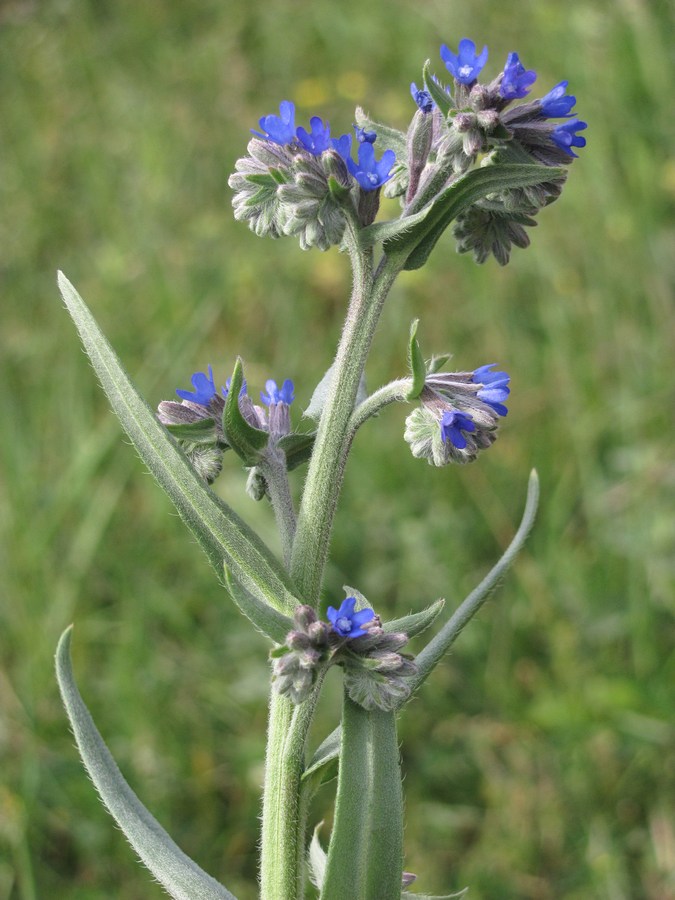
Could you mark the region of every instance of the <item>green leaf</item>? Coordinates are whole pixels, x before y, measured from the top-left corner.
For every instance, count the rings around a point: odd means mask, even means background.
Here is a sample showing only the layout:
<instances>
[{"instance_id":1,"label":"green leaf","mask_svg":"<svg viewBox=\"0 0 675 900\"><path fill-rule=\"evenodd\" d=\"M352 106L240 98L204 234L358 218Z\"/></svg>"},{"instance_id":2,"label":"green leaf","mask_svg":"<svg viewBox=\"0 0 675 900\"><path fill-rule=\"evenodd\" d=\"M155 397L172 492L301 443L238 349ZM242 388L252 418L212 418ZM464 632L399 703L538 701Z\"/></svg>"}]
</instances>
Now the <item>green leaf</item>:
<instances>
[{"instance_id":1,"label":"green leaf","mask_svg":"<svg viewBox=\"0 0 675 900\"><path fill-rule=\"evenodd\" d=\"M265 449L269 441L269 432L252 426L244 417L239 406L239 397L243 384L243 369L241 359L237 358L231 380L223 412L223 429L226 440L247 466L255 466L261 456L261 451Z\"/></svg>"},{"instance_id":2,"label":"green leaf","mask_svg":"<svg viewBox=\"0 0 675 900\"><path fill-rule=\"evenodd\" d=\"M207 418L192 423L170 424L165 426L170 433L178 439L197 444L215 444L217 441L217 436L215 424L215 420L211 418Z\"/></svg>"},{"instance_id":3,"label":"green leaf","mask_svg":"<svg viewBox=\"0 0 675 900\"><path fill-rule=\"evenodd\" d=\"M469 889L468 887L460 891L449 895L432 895L422 894L405 891L401 892L401 900L459 900L467 895Z\"/></svg>"},{"instance_id":4,"label":"green leaf","mask_svg":"<svg viewBox=\"0 0 675 900\"><path fill-rule=\"evenodd\" d=\"M431 210L431 206L427 205L420 211L412 215L400 217L396 219L382 222L376 222L361 230L359 234L359 240L362 247L368 247L373 246L378 242L393 241L399 238L404 238L406 234L410 232L414 226L419 225L427 216Z\"/></svg>"},{"instance_id":5,"label":"green leaf","mask_svg":"<svg viewBox=\"0 0 675 900\"><path fill-rule=\"evenodd\" d=\"M309 876L312 884L320 890L322 888L325 878L327 856L321 845L318 836L318 832L324 822L320 822L315 828L313 834L308 854L308 864Z\"/></svg>"},{"instance_id":6,"label":"green leaf","mask_svg":"<svg viewBox=\"0 0 675 900\"><path fill-rule=\"evenodd\" d=\"M476 168L449 185L430 203L427 216L402 236L385 242L383 249L385 253L407 254L405 269L412 270L420 267L424 264L440 236L455 218L469 207L490 194L514 188L531 186L549 181L560 174L562 170L535 164L502 163Z\"/></svg>"},{"instance_id":7,"label":"green leaf","mask_svg":"<svg viewBox=\"0 0 675 900\"><path fill-rule=\"evenodd\" d=\"M418 673L410 678L411 696L426 679L450 648L463 629L483 605L492 591L508 569L523 545L534 523L539 497L539 484L536 470L531 471L525 508L519 528L506 551L484 579L466 598L443 627L416 657Z\"/></svg>"},{"instance_id":8,"label":"green leaf","mask_svg":"<svg viewBox=\"0 0 675 900\"><path fill-rule=\"evenodd\" d=\"M260 631L276 643L283 644L288 634L294 627L293 620L246 589L229 570L225 564L224 571L226 585L233 599L241 611L253 624ZM300 601L296 600L296 605L300 605Z\"/></svg>"},{"instance_id":9,"label":"green leaf","mask_svg":"<svg viewBox=\"0 0 675 900\"><path fill-rule=\"evenodd\" d=\"M451 359L452 355L450 354L442 354L440 355L435 355L428 361L427 368L427 374L434 374L440 371L447 362Z\"/></svg>"},{"instance_id":10,"label":"green leaf","mask_svg":"<svg viewBox=\"0 0 675 900\"><path fill-rule=\"evenodd\" d=\"M427 370L424 358L421 352L417 334L419 319L415 319L411 324L410 331L408 351L408 362L412 377L413 383L407 399L412 400L416 399L421 393L425 385Z\"/></svg>"},{"instance_id":11,"label":"green leaf","mask_svg":"<svg viewBox=\"0 0 675 900\"><path fill-rule=\"evenodd\" d=\"M209 489L195 472L176 442L158 421L154 413L140 395L81 297L63 274L59 273L58 280L63 299L71 315L103 388L113 409L144 462L173 502L181 517L203 548L220 578L224 561L236 577L249 591L282 611L293 611L291 579L266 545L238 515Z\"/></svg>"},{"instance_id":12,"label":"green leaf","mask_svg":"<svg viewBox=\"0 0 675 900\"><path fill-rule=\"evenodd\" d=\"M403 853L403 807L398 745L394 713L375 710L368 712L353 702L345 692L341 755L349 764L340 766L334 822L329 848L324 884L320 896L321 900L381 900L400 897Z\"/></svg>"},{"instance_id":13,"label":"green leaf","mask_svg":"<svg viewBox=\"0 0 675 900\"><path fill-rule=\"evenodd\" d=\"M71 626L61 635L56 654L56 673L63 701L83 763L103 802L144 864L172 898L179 900L237 900L228 890L205 872L179 848L160 824L143 805L125 780L96 727L79 693L74 679L70 657Z\"/></svg>"},{"instance_id":14,"label":"green leaf","mask_svg":"<svg viewBox=\"0 0 675 900\"><path fill-rule=\"evenodd\" d=\"M331 763L339 757L341 737L341 728L339 725L321 744L315 752L310 762L303 773L302 779L307 780L320 770ZM331 779L325 778L321 778L322 783Z\"/></svg>"},{"instance_id":15,"label":"green leaf","mask_svg":"<svg viewBox=\"0 0 675 900\"><path fill-rule=\"evenodd\" d=\"M426 89L429 93L444 117L447 117L452 107L452 100L441 84L435 80L431 72L431 61L427 60L423 69L423 78Z\"/></svg>"},{"instance_id":16,"label":"green leaf","mask_svg":"<svg viewBox=\"0 0 675 900\"><path fill-rule=\"evenodd\" d=\"M375 121L369 117L361 107L357 107L355 111L355 116L356 124L362 129L375 131L377 135L377 147L382 150L391 149L396 153L397 158L401 160L405 159L407 150L407 143L405 133L399 130Z\"/></svg>"},{"instance_id":17,"label":"green leaf","mask_svg":"<svg viewBox=\"0 0 675 900\"><path fill-rule=\"evenodd\" d=\"M282 437L278 440L277 445L284 453L286 457L287 468L289 472L308 461L311 456L316 436L316 432L308 433L293 432Z\"/></svg>"},{"instance_id":18,"label":"green leaf","mask_svg":"<svg viewBox=\"0 0 675 900\"><path fill-rule=\"evenodd\" d=\"M333 363L324 374L322 378L314 390L307 409L303 411L303 416L314 419L316 422L320 419L324 406L329 395L331 383L334 373L335 364ZM360 403L367 398L367 391L365 383L365 376L362 375L359 385L355 402L355 408Z\"/></svg>"},{"instance_id":19,"label":"green leaf","mask_svg":"<svg viewBox=\"0 0 675 900\"><path fill-rule=\"evenodd\" d=\"M445 600L441 598L422 611L414 613L404 617L383 623L383 630L388 633L395 632L402 632L412 638L426 630L434 621L443 609L445 604Z\"/></svg>"}]
</instances>

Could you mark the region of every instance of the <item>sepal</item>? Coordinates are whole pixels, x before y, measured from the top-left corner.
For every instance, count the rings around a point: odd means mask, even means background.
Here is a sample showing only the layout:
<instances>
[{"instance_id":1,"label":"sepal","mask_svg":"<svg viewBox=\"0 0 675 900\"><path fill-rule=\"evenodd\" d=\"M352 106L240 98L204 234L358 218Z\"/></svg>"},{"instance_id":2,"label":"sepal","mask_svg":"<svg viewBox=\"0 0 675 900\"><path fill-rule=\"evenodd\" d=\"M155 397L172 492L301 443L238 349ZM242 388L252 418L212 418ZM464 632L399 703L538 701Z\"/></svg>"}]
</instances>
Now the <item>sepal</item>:
<instances>
[{"instance_id":1,"label":"sepal","mask_svg":"<svg viewBox=\"0 0 675 900\"><path fill-rule=\"evenodd\" d=\"M260 459L269 441L269 433L250 424L241 412L239 401L239 397L243 384L243 371L241 359L237 358L231 379L223 413L223 431L227 442L247 466L254 466Z\"/></svg>"},{"instance_id":2,"label":"sepal","mask_svg":"<svg viewBox=\"0 0 675 900\"><path fill-rule=\"evenodd\" d=\"M56 673L62 698L83 763L104 804L143 863L171 897L177 900L236 900L233 894L203 870L177 846L168 833L143 805L127 783L98 731L77 687L73 674L70 656L71 626L61 636L56 653Z\"/></svg>"}]
</instances>

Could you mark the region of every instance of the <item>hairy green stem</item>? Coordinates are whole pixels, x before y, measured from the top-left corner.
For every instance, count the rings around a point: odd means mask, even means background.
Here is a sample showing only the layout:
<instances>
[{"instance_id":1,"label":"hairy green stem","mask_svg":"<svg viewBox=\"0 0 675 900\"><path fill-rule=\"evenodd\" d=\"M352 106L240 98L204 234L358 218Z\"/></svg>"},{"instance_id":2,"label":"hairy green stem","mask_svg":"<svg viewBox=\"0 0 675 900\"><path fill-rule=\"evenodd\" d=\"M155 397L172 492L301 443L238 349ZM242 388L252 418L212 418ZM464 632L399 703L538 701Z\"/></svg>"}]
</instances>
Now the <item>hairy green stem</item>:
<instances>
[{"instance_id":1,"label":"hairy green stem","mask_svg":"<svg viewBox=\"0 0 675 900\"><path fill-rule=\"evenodd\" d=\"M296 516L291 494L285 457L282 450L268 449L258 466L266 481L268 495L272 504L278 531L280 536L284 561L287 567L289 566L296 527Z\"/></svg>"},{"instance_id":2,"label":"hairy green stem","mask_svg":"<svg viewBox=\"0 0 675 900\"><path fill-rule=\"evenodd\" d=\"M261 852L260 895L265 900L301 900L304 893L304 860L307 805L302 796L301 779L305 766L307 736L321 688L319 681L308 699L295 707L289 700L272 692L270 700L267 752L263 801Z\"/></svg>"},{"instance_id":3,"label":"hairy green stem","mask_svg":"<svg viewBox=\"0 0 675 900\"><path fill-rule=\"evenodd\" d=\"M349 430L352 435L370 418L376 415L390 403L407 401L413 384L412 378L408 377L391 382L376 391L356 407L349 421Z\"/></svg>"},{"instance_id":4,"label":"hairy green stem","mask_svg":"<svg viewBox=\"0 0 675 900\"><path fill-rule=\"evenodd\" d=\"M317 604L329 547L331 530L343 477L346 459L353 435L349 426L359 385L382 308L392 284L405 262L396 256L383 258L377 272L373 275L370 252L361 248L355 230L349 229L348 245L354 272L354 284L350 305L335 360L333 377L328 397L322 413L298 517L297 528L291 560L291 576L306 603Z\"/></svg>"}]
</instances>

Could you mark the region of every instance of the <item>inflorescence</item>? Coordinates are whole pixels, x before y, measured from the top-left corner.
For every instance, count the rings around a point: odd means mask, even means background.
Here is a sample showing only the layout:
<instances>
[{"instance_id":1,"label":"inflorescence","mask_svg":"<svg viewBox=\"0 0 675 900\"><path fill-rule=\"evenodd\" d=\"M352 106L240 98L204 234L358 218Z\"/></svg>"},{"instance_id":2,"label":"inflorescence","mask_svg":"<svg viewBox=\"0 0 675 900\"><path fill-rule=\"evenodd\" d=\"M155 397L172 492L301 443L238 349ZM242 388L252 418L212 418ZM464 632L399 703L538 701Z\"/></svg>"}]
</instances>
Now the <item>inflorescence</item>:
<instances>
[{"instance_id":1,"label":"inflorescence","mask_svg":"<svg viewBox=\"0 0 675 900\"><path fill-rule=\"evenodd\" d=\"M421 405L406 418L405 440L409 443L414 456L426 459L430 465L443 466L450 462L467 463L475 460L480 451L488 447L495 441L500 418L509 412L504 404L510 393L510 377L505 371L493 371L494 363L480 367L472 372L436 373L428 375L419 398Z\"/></svg>"},{"instance_id":2,"label":"inflorescence","mask_svg":"<svg viewBox=\"0 0 675 900\"><path fill-rule=\"evenodd\" d=\"M200 476L210 484L214 481L221 471L223 454L231 445L226 432L224 420L225 404L230 392L231 378L217 391L212 368L209 364L208 373L196 372L191 377L193 391L177 389L176 394L181 398L180 402L168 400L159 403L157 415L159 420L173 432ZM292 380L286 379L280 389L274 380L270 379L266 381L266 392L260 392L261 401L267 409L253 403L247 391L247 383L243 381L238 398L238 408L244 420L252 429L269 434L265 445L273 447L291 431L290 406L294 399L294 386Z\"/></svg>"},{"instance_id":3,"label":"inflorescence","mask_svg":"<svg viewBox=\"0 0 675 900\"><path fill-rule=\"evenodd\" d=\"M285 695L296 704L306 700L319 677L331 665L343 666L346 689L353 700L368 709L376 708L390 710L409 696L410 688L407 680L418 671L412 657L399 652L409 639L404 632L385 632L378 617L369 606L356 610L359 599L349 595L337 610L331 606L327 610L328 622L321 621L312 607L304 605L296 607L294 618L294 629L287 634L285 644L272 651L273 684L277 692Z\"/></svg>"},{"instance_id":4,"label":"inflorescence","mask_svg":"<svg viewBox=\"0 0 675 900\"><path fill-rule=\"evenodd\" d=\"M526 68L515 51L508 54L503 69L487 84L478 80L488 60L487 46L478 53L474 42L464 37L459 43L457 54L442 44L440 56L454 84L447 88L433 75L420 88L413 82L410 89L417 110L406 133L374 123L357 108L355 133L332 137L329 124L316 115L310 118L309 129L295 124L295 104L282 100L278 114L263 116L248 146L248 155L238 160L228 182L234 191L235 218L246 221L257 235L297 235L302 248L340 246L348 219L366 227L377 215L381 188L386 197L399 197L403 209L402 218L420 211L475 164L533 163L557 169L572 162L586 142L582 134L588 124L572 115L577 98L567 93L568 81L561 81L540 99L528 99L538 74ZM478 263L493 255L501 265L508 263L512 245L526 247L529 243L526 227L534 225L536 213L559 197L566 176L557 171L534 187L501 190L477 202L460 214L452 226L459 252L472 251ZM382 141L387 142L379 160L376 151Z\"/></svg>"}]
</instances>

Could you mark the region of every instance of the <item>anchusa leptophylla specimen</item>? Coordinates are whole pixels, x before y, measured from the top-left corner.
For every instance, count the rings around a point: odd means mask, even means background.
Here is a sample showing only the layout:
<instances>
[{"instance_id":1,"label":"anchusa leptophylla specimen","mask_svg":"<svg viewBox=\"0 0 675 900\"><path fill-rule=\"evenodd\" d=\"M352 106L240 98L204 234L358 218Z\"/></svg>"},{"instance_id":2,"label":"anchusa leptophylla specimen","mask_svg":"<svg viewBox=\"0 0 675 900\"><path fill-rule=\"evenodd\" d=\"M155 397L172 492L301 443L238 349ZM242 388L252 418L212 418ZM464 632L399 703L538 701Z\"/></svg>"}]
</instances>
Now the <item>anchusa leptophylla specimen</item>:
<instances>
[{"instance_id":1,"label":"anchusa leptophylla specimen","mask_svg":"<svg viewBox=\"0 0 675 900\"><path fill-rule=\"evenodd\" d=\"M489 50L466 38L440 49L442 79L426 62L421 79L410 85L411 120L404 131L371 119L358 108L353 129L336 133L321 115L297 116L293 101L283 100L277 112L262 116L232 177L234 215L262 237L295 236L303 249L337 247L349 254L354 286L334 360L312 392L303 374L297 394L292 380L268 378L260 392L249 390L240 358L223 384L209 364L153 413L135 389L81 298L63 276L61 291L103 385L129 436L201 546L239 609L271 643L271 694L261 833L260 893L264 900L302 900L307 873L323 900L397 900L416 896L406 891L414 877L403 871L403 806L396 715L437 665L509 567L532 525L537 499L537 476L531 476L523 522L503 556L414 657L401 651L443 612L443 599L425 607L412 597L408 615L388 621L384 593L373 606L356 588L345 588L346 598L338 603L325 583L331 534L349 453L356 434L393 403L413 404L403 433L413 455L436 467L474 462L495 440L510 397L510 375L486 355L460 371L443 372L450 355L424 357L413 321L407 344L407 372L369 393L363 373L384 304L398 275L422 267L448 228L455 234L458 250L506 265L513 245L525 247L539 211L559 197L570 165L585 142L586 123L573 116L576 100L564 79L538 98L535 72L512 50L493 80L480 82L488 64ZM232 900L233 895L185 856L133 794L110 757L76 689L69 664L67 632L57 652L59 681L79 748L102 797L143 861L172 897ZM242 470L248 496L271 504L278 535L279 555L210 487L227 461ZM329 668L342 671L343 697L336 729L308 756L313 715ZM337 774L336 804L327 854L316 833L306 854L307 817L313 793ZM395 199L400 209L387 219L383 201ZM293 470L306 464L306 476L291 484Z\"/></svg>"}]
</instances>

